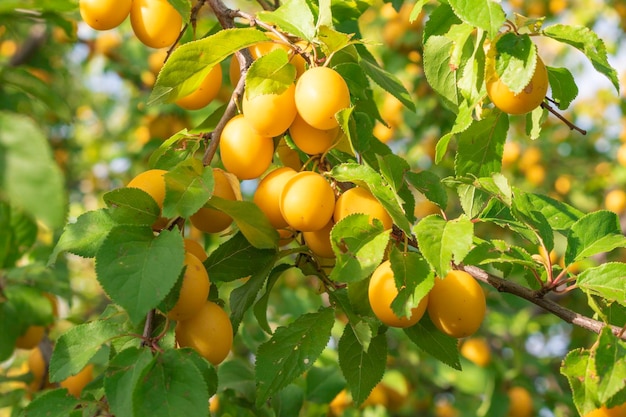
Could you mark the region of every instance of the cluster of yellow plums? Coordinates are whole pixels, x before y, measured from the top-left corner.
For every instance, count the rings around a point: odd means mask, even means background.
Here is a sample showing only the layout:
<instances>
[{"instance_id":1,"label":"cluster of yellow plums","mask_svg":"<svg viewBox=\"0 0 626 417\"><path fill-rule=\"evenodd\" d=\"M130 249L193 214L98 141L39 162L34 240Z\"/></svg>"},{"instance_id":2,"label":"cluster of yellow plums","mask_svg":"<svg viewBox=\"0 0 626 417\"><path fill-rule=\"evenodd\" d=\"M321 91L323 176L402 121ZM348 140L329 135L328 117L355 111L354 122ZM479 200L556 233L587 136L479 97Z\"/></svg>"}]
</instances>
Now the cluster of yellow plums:
<instances>
[{"instance_id":1,"label":"cluster of yellow plums","mask_svg":"<svg viewBox=\"0 0 626 417\"><path fill-rule=\"evenodd\" d=\"M133 31L139 40L146 45L153 48L162 48L171 46L178 39L182 26L182 17L167 0L80 0L79 8L82 19L92 28L98 30L108 30L118 27L129 15Z\"/></svg>"},{"instance_id":2,"label":"cluster of yellow plums","mask_svg":"<svg viewBox=\"0 0 626 417\"><path fill-rule=\"evenodd\" d=\"M428 294L419 301L418 305L412 308L409 316L399 317L391 308L392 301L397 297L398 293L390 261L384 261L374 272L369 282L368 295L373 312L380 321L389 326L404 328L412 326L420 320L426 311L434 325L442 332L452 337L459 338L467 337L475 333L480 326L484 318L486 310L486 302L483 290L474 278L466 272L459 270L451 270L443 279L435 278L435 284Z\"/></svg>"}]
</instances>

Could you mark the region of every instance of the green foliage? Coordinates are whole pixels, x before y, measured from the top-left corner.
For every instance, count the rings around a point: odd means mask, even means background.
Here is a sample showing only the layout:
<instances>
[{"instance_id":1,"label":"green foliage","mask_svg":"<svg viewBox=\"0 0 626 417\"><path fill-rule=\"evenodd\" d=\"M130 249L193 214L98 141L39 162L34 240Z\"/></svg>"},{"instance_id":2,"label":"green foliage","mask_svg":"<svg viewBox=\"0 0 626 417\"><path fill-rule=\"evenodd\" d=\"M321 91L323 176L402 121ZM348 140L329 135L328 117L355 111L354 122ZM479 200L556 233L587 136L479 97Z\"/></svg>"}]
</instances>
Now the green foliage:
<instances>
[{"instance_id":1,"label":"green foliage","mask_svg":"<svg viewBox=\"0 0 626 417\"><path fill-rule=\"evenodd\" d=\"M8 405L23 416L109 414L135 416L207 415L209 398L216 395L221 404L217 415L308 416L329 414L329 404L344 387L354 400L343 415L435 415L434 405L452 398L462 417L508 414L507 386L535 386L534 403L563 417L623 403L626 398L623 328L626 319L623 214L599 209L604 191L626 187L626 171L617 157L617 113L623 110L623 100L601 91L589 109L582 106L584 89L572 51L580 54L619 92L619 74L608 59L623 39L605 43L592 29L605 21L578 16L585 24L573 23L550 2L545 17L517 15L508 2L481 0L435 2L306 0L244 2L219 18L233 25L224 30L212 15L197 12L189 0L168 0L189 24L159 73L147 69L148 52L137 42L127 21L110 33L122 34L123 43L105 51L98 42L103 34L73 29L78 2L34 1L0 4L0 325L0 360L25 361L25 355L14 350L16 340L32 325L47 326L41 347L51 382L59 382L94 363L99 377L78 399L58 388L27 398L31 388L1 389L0 406ZM221 167L220 154L213 155L223 124L238 111L241 97L225 87L217 100L198 112L184 112L172 103L196 89L213 66L227 68L236 51L271 40L267 32L278 32L306 57L307 65L325 65L336 69L350 87L351 106L336 113L342 139L320 156L302 154L286 132L285 141L308 170L320 171L338 194L355 185L368 189L394 221L390 231L365 214L353 214L335 223L329 236L333 259L314 256L298 230L288 244L251 198L257 181L241 183L242 196L234 201L214 196L213 167ZM466 269L501 292L487 291L488 316L478 334L489 339L493 359L483 367L460 354L459 341L440 332L426 314L417 324L401 331L383 326L373 315L367 295L370 274L385 259L390 259L398 294L391 306L396 315L405 317L451 269ZM177 300L183 284L184 237L197 240L209 255L204 264L211 281L210 299L226 309L236 338L229 357L216 369L191 348L177 348L175 325L162 316ZM547 64L551 97L524 117L510 116L492 107L484 82L491 69L515 93L525 89L540 58ZM279 94L297 79L290 53L277 49L253 61L246 72L244 95ZM163 209L146 191L122 186L134 172L149 168L166 169ZM234 224L222 234L199 235L188 219L203 206L232 216ZM412 399L394 410L389 392L385 406L365 406L374 387L389 387L390 373L398 377L394 386ZM45 33L31 55L5 54L15 40L22 51L37 39L31 15L36 13ZM49 327L56 320L44 291L61 296L64 330ZM519 164L512 166L506 148L512 143L523 144ZM575 331L556 317L577 317L574 324L600 333ZM574 121L559 126L552 105ZM0 382L29 382L27 376L0 376ZM580 123L593 137L581 138L574 123ZM388 127L393 141L382 140L380 126ZM539 160L530 161L528 148L539 150ZM531 170L542 167L543 177L532 179ZM602 16L619 10L601 5ZM539 314L532 302L555 314ZM286 163L276 156L271 169ZM111 90L105 79L120 81ZM137 143L135 131L148 136ZM387 97L400 105L390 110ZM555 354L554 340L564 345ZM55 344L51 357L44 347Z\"/></svg>"}]
</instances>

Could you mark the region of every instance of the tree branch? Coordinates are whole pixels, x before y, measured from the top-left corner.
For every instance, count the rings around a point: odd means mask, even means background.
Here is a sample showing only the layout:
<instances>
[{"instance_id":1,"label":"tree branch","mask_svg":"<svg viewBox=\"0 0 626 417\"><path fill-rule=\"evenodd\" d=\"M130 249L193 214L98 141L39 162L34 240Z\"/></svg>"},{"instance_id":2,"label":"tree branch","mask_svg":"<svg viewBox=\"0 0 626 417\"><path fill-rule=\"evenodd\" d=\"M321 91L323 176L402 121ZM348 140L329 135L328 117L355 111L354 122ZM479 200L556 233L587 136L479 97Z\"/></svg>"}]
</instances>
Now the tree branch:
<instances>
[{"instance_id":1,"label":"tree branch","mask_svg":"<svg viewBox=\"0 0 626 417\"><path fill-rule=\"evenodd\" d=\"M466 265L462 265L457 268L463 270L471 275L476 279L493 287L499 291L509 293L515 295L543 308L566 322L580 327L593 332L599 334L607 324L585 316L568 309L549 299L543 297L541 292L532 290L514 282L505 280L489 273L482 269L475 266ZM621 328L612 325L608 325L615 336L626 341L626 334L623 333Z\"/></svg>"}]
</instances>

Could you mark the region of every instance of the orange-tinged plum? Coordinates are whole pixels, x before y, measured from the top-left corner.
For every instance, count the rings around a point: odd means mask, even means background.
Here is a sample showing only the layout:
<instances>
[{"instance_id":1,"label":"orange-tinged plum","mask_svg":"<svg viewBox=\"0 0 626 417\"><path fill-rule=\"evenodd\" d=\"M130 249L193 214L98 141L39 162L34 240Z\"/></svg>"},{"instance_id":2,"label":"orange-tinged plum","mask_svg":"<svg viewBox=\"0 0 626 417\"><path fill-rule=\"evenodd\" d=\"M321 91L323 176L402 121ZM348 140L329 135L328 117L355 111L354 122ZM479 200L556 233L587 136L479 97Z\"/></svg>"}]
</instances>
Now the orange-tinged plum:
<instances>
[{"instance_id":1,"label":"orange-tinged plum","mask_svg":"<svg viewBox=\"0 0 626 417\"><path fill-rule=\"evenodd\" d=\"M603 406L585 415L584 417L622 417L626 416L626 402L624 404L609 408Z\"/></svg>"},{"instance_id":2,"label":"orange-tinged plum","mask_svg":"<svg viewBox=\"0 0 626 417\"><path fill-rule=\"evenodd\" d=\"M516 115L524 114L533 110L542 103L546 95L548 88L548 76L546 68L542 61L538 56L535 72L528 85L518 94L513 93L497 76L494 71L493 75L489 77L486 82L487 93L494 105L505 113Z\"/></svg>"},{"instance_id":3,"label":"orange-tinged plum","mask_svg":"<svg viewBox=\"0 0 626 417\"><path fill-rule=\"evenodd\" d=\"M181 30L182 24L182 17L167 0L133 0L130 15L131 24L133 31L139 40L147 46L154 48L162 48L171 46L177 39Z\"/></svg>"},{"instance_id":4,"label":"orange-tinged plum","mask_svg":"<svg viewBox=\"0 0 626 417\"><path fill-rule=\"evenodd\" d=\"M322 258L335 258L336 256L332 248L330 234L335 222L331 221L321 229L316 231L304 232L302 233L305 243L314 254Z\"/></svg>"},{"instance_id":5,"label":"orange-tinged plum","mask_svg":"<svg viewBox=\"0 0 626 417\"><path fill-rule=\"evenodd\" d=\"M296 175L296 171L288 167L280 167L268 173L259 183L253 197L253 201L267 217L274 228L279 229L287 228L288 224L284 218L280 210L280 196L285 184L292 176Z\"/></svg>"},{"instance_id":6,"label":"orange-tinged plum","mask_svg":"<svg viewBox=\"0 0 626 417\"><path fill-rule=\"evenodd\" d=\"M460 338L469 336L476 332L482 323L486 310L485 294L480 286L472 276L466 272L458 270L451 270L444 279L435 278L435 284L429 293L428 314L432 321L439 330L452 337Z\"/></svg>"},{"instance_id":7,"label":"orange-tinged plum","mask_svg":"<svg viewBox=\"0 0 626 417\"><path fill-rule=\"evenodd\" d=\"M233 342L233 329L228 314L217 304L208 300L195 315L187 320L178 322L176 328L175 333L176 341L180 347L191 347L215 366L222 362L230 352Z\"/></svg>"},{"instance_id":8,"label":"orange-tinged plum","mask_svg":"<svg viewBox=\"0 0 626 417\"><path fill-rule=\"evenodd\" d=\"M195 240L188 238L184 238L184 247L185 251L197 257L200 262L204 262L208 257L208 256L205 250L199 242Z\"/></svg>"},{"instance_id":9,"label":"orange-tinged plum","mask_svg":"<svg viewBox=\"0 0 626 417\"><path fill-rule=\"evenodd\" d=\"M38 347L36 347L30 351L27 360L27 367L34 379L29 384L29 388L31 392L36 392L46 388L50 388L54 385L49 382L46 362L41 351Z\"/></svg>"},{"instance_id":10,"label":"orange-tinged plum","mask_svg":"<svg viewBox=\"0 0 626 417\"><path fill-rule=\"evenodd\" d=\"M130 188L138 188L149 194L157 204L160 209L162 210L164 202L166 190L165 178L164 177L167 171L159 169L150 169L139 174L130 181L126 186ZM159 230L165 227L168 223L168 219L161 217L153 224L153 229Z\"/></svg>"},{"instance_id":11,"label":"orange-tinged plum","mask_svg":"<svg viewBox=\"0 0 626 417\"><path fill-rule=\"evenodd\" d=\"M196 90L185 96L176 100L175 103L182 108L189 110L195 110L200 109L208 105L219 93L222 83L222 70L221 65L216 64L202 81Z\"/></svg>"},{"instance_id":12,"label":"orange-tinged plum","mask_svg":"<svg viewBox=\"0 0 626 417\"><path fill-rule=\"evenodd\" d=\"M333 129L326 130L322 130L315 128L307 123L301 116L297 115L289 128L289 132L292 139L298 148L309 155L319 154L327 151L332 146L339 135L340 131L338 127Z\"/></svg>"},{"instance_id":13,"label":"orange-tinged plum","mask_svg":"<svg viewBox=\"0 0 626 417\"><path fill-rule=\"evenodd\" d=\"M205 302L209 294L210 282L208 274L202 262L193 254L186 252L184 260L184 266L186 267L178 299L174 306L166 313L169 319L178 321L189 319L198 312Z\"/></svg>"},{"instance_id":14,"label":"orange-tinged plum","mask_svg":"<svg viewBox=\"0 0 626 417\"><path fill-rule=\"evenodd\" d=\"M302 232L306 232L319 230L326 226L332 217L335 203L335 196L332 188L323 176L315 172L309 171L302 171L291 177L285 184L280 197L280 209L284 218L291 227Z\"/></svg>"},{"instance_id":15,"label":"orange-tinged plum","mask_svg":"<svg viewBox=\"0 0 626 417\"><path fill-rule=\"evenodd\" d=\"M491 351L488 343L485 339L481 338L472 338L465 340L461 346L460 352L462 356L469 360L477 365L484 367L490 363L491 359Z\"/></svg>"},{"instance_id":16,"label":"orange-tinged plum","mask_svg":"<svg viewBox=\"0 0 626 417\"><path fill-rule=\"evenodd\" d=\"M338 127L338 123L334 116L337 112L350 106L350 93L346 82L338 72L328 67L314 67L304 72L296 83L295 102L298 113L308 124L318 129L327 130Z\"/></svg>"},{"instance_id":17,"label":"orange-tinged plum","mask_svg":"<svg viewBox=\"0 0 626 417\"><path fill-rule=\"evenodd\" d=\"M69 393L75 397L80 397L83 390L86 385L93 380L93 364L87 364L84 368L75 375L70 376L64 380L59 383L60 387L65 388L69 391Z\"/></svg>"},{"instance_id":18,"label":"orange-tinged plum","mask_svg":"<svg viewBox=\"0 0 626 417\"><path fill-rule=\"evenodd\" d=\"M508 417L530 417L534 416L534 407L532 397L526 388L519 386L514 386L509 389L507 393L510 401L509 406Z\"/></svg>"},{"instance_id":19,"label":"orange-tinged plum","mask_svg":"<svg viewBox=\"0 0 626 417\"><path fill-rule=\"evenodd\" d=\"M272 137L259 134L247 121L243 115L237 115L227 122L222 132L219 146L222 162L226 170L237 176L240 180L253 179L257 178L267 170L272 161L274 150Z\"/></svg>"},{"instance_id":20,"label":"orange-tinged plum","mask_svg":"<svg viewBox=\"0 0 626 417\"><path fill-rule=\"evenodd\" d=\"M351 214L359 213L368 215L371 223L374 218L381 221L385 230L391 229L393 223L392 219L379 201L372 195L370 191L365 188L357 186L348 190L341 194L336 203L334 211L334 219L336 223L342 219Z\"/></svg>"},{"instance_id":21,"label":"orange-tinged plum","mask_svg":"<svg viewBox=\"0 0 626 417\"><path fill-rule=\"evenodd\" d=\"M17 348L24 349L32 349L36 347L39 343L43 337L45 332L45 327L38 325L30 325L26 330L21 336L17 338L15 345Z\"/></svg>"},{"instance_id":22,"label":"orange-tinged plum","mask_svg":"<svg viewBox=\"0 0 626 417\"><path fill-rule=\"evenodd\" d=\"M131 9L132 0L80 0L79 5L79 10L82 18L91 28L98 30L107 30L112 29L120 25L126 18L129 14Z\"/></svg>"},{"instance_id":23,"label":"orange-tinged plum","mask_svg":"<svg viewBox=\"0 0 626 417\"><path fill-rule=\"evenodd\" d=\"M242 108L244 117L253 128L261 135L272 137L277 136L285 132L294 120L297 113L294 99L295 85L291 84L286 90L279 94L266 94L258 95L250 99L245 93L242 103Z\"/></svg>"},{"instance_id":24,"label":"orange-tinged plum","mask_svg":"<svg viewBox=\"0 0 626 417\"><path fill-rule=\"evenodd\" d=\"M417 323L421 318L426 310L429 300L428 295L421 299L417 306L412 308L410 316L399 317L393 311L391 307L393 300L397 297L398 293L390 261L387 260L380 264L373 273L370 280L368 288L368 296L370 304L374 313L379 320L388 326L403 328L409 327Z\"/></svg>"},{"instance_id":25,"label":"orange-tinged plum","mask_svg":"<svg viewBox=\"0 0 626 417\"><path fill-rule=\"evenodd\" d=\"M232 223L232 218L227 214L221 211L215 209L203 207L190 217L191 223L199 230L206 233L219 233L227 229ZM227 176L228 174L218 168L213 168L214 186L213 195L232 201L238 200L236 194Z\"/></svg>"}]
</instances>

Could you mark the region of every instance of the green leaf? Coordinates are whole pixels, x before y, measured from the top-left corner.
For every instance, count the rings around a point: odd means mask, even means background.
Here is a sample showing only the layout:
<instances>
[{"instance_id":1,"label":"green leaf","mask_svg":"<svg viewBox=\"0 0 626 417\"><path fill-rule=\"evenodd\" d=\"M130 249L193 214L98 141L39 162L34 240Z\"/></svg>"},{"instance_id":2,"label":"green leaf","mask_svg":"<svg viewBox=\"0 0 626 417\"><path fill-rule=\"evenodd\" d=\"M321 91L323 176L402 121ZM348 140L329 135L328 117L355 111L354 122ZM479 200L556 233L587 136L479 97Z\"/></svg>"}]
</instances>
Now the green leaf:
<instances>
[{"instance_id":1,"label":"green leaf","mask_svg":"<svg viewBox=\"0 0 626 417\"><path fill-rule=\"evenodd\" d=\"M140 322L150 310L156 307L167 295L178 279L183 266L184 253L182 236L177 232L165 230L155 237L150 226L118 226L111 231L99 249L96 256L96 271L98 280L111 299L125 309L134 323Z\"/></svg>"},{"instance_id":2,"label":"green leaf","mask_svg":"<svg viewBox=\"0 0 626 417\"><path fill-rule=\"evenodd\" d=\"M623 360L626 358L626 342L618 338L614 335L609 327L605 326L600 334L595 356L595 363L597 372L600 377L600 382L598 386L598 399L600 403L605 404L616 394L626 387L626 361ZM624 289L624 282L622 277L622 289ZM626 297L621 299L626 300Z\"/></svg>"},{"instance_id":3,"label":"green leaf","mask_svg":"<svg viewBox=\"0 0 626 417\"><path fill-rule=\"evenodd\" d=\"M426 314L418 323L413 326L404 329L405 333L409 338L419 349L432 356L443 363L457 370L461 370L461 366L458 348L458 339L445 335L436 328Z\"/></svg>"},{"instance_id":4,"label":"green leaf","mask_svg":"<svg viewBox=\"0 0 626 417\"><path fill-rule=\"evenodd\" d=\"M567 377L572 391L574 403L581 415L585 415L600 406L596 404L597 395L598 391L599 377L595 368L594 359L590 351L578 349L569 352L563 361L561 367L561 374Z\"/></svg>"},{"instance_id":5,"label":"green leaf","mask_svg":"<svg viewBox=\"0 0 626 417\"><path fill-rule=\"evenodd\" d=\"M31 119L23 115L4 112L0 112L0 163L0 199L7 199L12 205L23 209L34 217L53 229L62 226L65 222L67 198L64 189L64 182L62 173L53 158L45 135Z\"/></svg>"},{"instance_id":6,"label":"green leaf","mask_svg":"<svg viewBox=\"0 0 626 417\"><path fill-rule=\"evenodd\" d=\"M509 32L500 37L495 44L496 50L496 61L495 66L496 72L500 80L515 94L519 94L529 83L532 78L536 68L537 60L537 48L530 38L529 34L519 35Z\"/></svg>"},{"instance_id":7,"label":"green leaf","mask_svg":"<svg viewBox=\"0 0 626 417\"><path fill-rule=\"evenodd\" d=\"M568 265L573 262L592 256L599 253L608 252L621 247L626 247L626 238L622 233L618 217L614 212L603 210L586 214L573 224L567 236L567 248L565 254L565 263Z\"/></svg>"},{"instance_id":8,"label":"green leaf","mask_svg":"<svg viewBox=\"0 0 626 417\"><path fill-rule=\"evenodd\" d=\"M504 12L500 4L492 0L475 0L471 1L465 0L450 0L450 5L459 18L473 26L478 27L488 32L491 39L495 38L505 21L506 17Z\"/></svg>"},{"instance_id":9,"label":"green leaf","mask_svg":"<svg viewBox=\"0 0 626 417\"><path fill-rule=\"evenodd\" d=\"M445 106L455 113L458 113L458 109L461 98L457 88L458 72L449 66L451 53L454 46L454 42L444 36L430 36L424 46L424 72L427 80L430 85L441 97Z\"/></svg>"},{"instance_id":10,"label":"green leaf","mask_svg":"<svg viewBox=\"0 0 626 417\"><path fill-rule=\"evenodd\" d=\"M254 28L238 28L221 30L215 34L199 40L186 43L176 48L160 72L155 85L148 101L149 105L161 104L167 101L172 101L185 96L196 90L202 81L214 66L218 64L236 51L259 42L269 40L264 33Z\"/></svg>"},{"instance_id":11,"label":"green leaf","mask_svg":"<svg viewBox=\"0 0 626 417\"><path fill-rule=\"evenodd\" d=\"M112 358L106 371L104 381L104 387L107 399L111 410L114 415L123 415L133 409L133 395L136 388L141 383L147 372L154 365L154 359L149 349L140 349L135 347L131 347L122 351Z\"/></svg>"},{"instance_id":12,"label":"green leaf","mask_svg":"<svg viewBox=\"0 0 626 417\"><path fill-rule=\"evenodd\" d=\"M124 317L115 316L109 319L98 320L78 325L71 328L61 335L58 339L51 357L49 368L51 382L58 382L64 380L69 376L75 374L85 367L102 346L112 339L120 336L126 330L124 321L119 320Z\"/></svg>"},{"instance_id":13,"label":"green leaf","mask_svg":"<svg viewBox=\"0 0 626 417\"><path fill-rule=\"evenodd\" d=\"M413 252L404 253L394 247L391 251L389 258L391 262L391 268L394 274L394 278L398 294L391 304L394 313L399 317L405 317L410 316L412 308L415 308L423 298L427 295L434 285L434 275L428 263L420 254Z\"/></svg>"},{"instance_id":14,"label":"green leaf","mask_svg":"<svg viewBox=\"0 0 626 417\"><path fill-rule=\"evenodd\" d=\"M495 173L499 173L501 170L502 155L508 131L509 125L507 117L501 117L503 113L496 113L493 117L489 117L474 123L465 131L457 135L458 139L458 149L455 162L455 173L457 177L471 175L477 177L488 177Z\"/></svg>"},{"instance_id":15,"label":"green leaf","mask_svg":"<svg viewBox=\"0 0 626 417\"><path fill-rule=\"evenodd\" d=\"M612 67L608 61L606 48L603 41L597 35L597 34L587 27L583 26L575 26L560 24L556 24L543 29L543 35L572 46L584 53L591 62L594 68L609 79L618 92L620 91L617 71Z\"/></svg>"},{"instance_id":16,"label":"green leaf","mask_svg":"<svg viewBox=\"0 0 626 417\"><path fill-rule=\"evenodd\" d=\"M235 360L224 361L218 368L218 377L220 388L220 390L232 390L247 400L252 403L254 402L256 386L255 388L254 370L252 369L248 360L240 359L233 359Z\"/></svg>"},{"instance_id":17,"label":"green leaf","mask_svg":"<svg viewBox=\"0 0 626 417\"><path fill-rule=\"evenodd\" d=\"M431 215L422 219L414 228L414 232L418 241L419 247L424 256L439 277L445 277L451 268L451 262L461 263L471 248L474 232L473 224L467 217L462 216L454 220L447 221L437 215Z\"/></svg>"},{"instance_id":18,"label":"green leaf","mask_svg":"<svg viewBox=\"0 0 626 417\"><path fill-rule=\"evenodd\" d=\"M231 321L235 334L245 314L255 301L259 292L264 285L271 271L276 260L276 257L267 257L264 263L254 263L255 271L245 283L233 290L230 296L231 317Z\"/></svg>"},{"instance_id":19,"label":"green leaf","mask_svg":"<svg viewBox=\"0 0 626 417\"><path fill-rule=\"evenodd\" d=\"M247 72L246 79L246 87L245 92L246 98L250 100L259 95L280 94L284 92L288 87L294 83L296 72L296 67L289 62L289 56L285 50L281 49L276 49L261 57L254 61Z\"/></svg>"},{"instance_id":20,"label":"green leaf","mask_svg":"<svg viewBox=\"0 0 626 417\"><path fill-rule=\"evenodd\" d=\"M473 109L469 105L466 100L462 100L456 107L457 115L452 128L450 132L441 137L437 143L435 151L435 163L439 164L441 162L447 151L449 143L453 136L466 130L474 123Z\"/></svg>"},{"instance_id":21,"label":"green leaf","mask_svg":"<svg viewBox=\"0 0 626 417\"><path fill-rule=\"evenodd\" d=\"M143 376L134 389L133 398L133 415L138 416L171 417L186 416L207 416L207 406L209 398L207 386L202 375L191 358L192 353L188 350L166 350L165 352L156 356L150 368L143 372Z\"/></svg>"},{"instance_id":22,"label":"green leaf","mask_svg":"<svg viewBox=\"0 0 626 417\"><path fill-rule=\"evenodd\" d=\"M552 94L552 99L556 101L560 110L566 110L574 99L577 97L579 90L574 78L570 71L566 68L556 68L547 66L550 87Z\"/></svg>"},{"instance_id":23,"label":"green leaf","mask_svg":"<svg viewBox=\"0 0 626 417\"><path fill-rule=\"evenodd\" d=\"M30 215L19 209L0 201L0 230L5 231L0 237L0 269L12 266L26 253L30 250L37 239L38 227L35 221Z\"/></svg>"},{"instance_id":24,"label":"green leaf","mask_svg":"<svg viewBox=\"0 0 626 417\"><path fill-rule=\"evenodd\" d=\"M276 25L281 29L308 41L312 41L315 36L315 19L313 13L305 0L288 0L283 2L279 8L272 12L264 11L257 13L256 17L263 22Z\"/></svg>"},{"instance_id":25,"label":"green leaf","mask_svg":"<svg viewBox=\"0 0 626 417\"><path fill-rule=\"evenodd\" d=\"M271 405L276 417L292 417L298 415L304 403L304 393L303 388L294 384L292 384L287 386L271 398Z\"/></svg>"},{"instance_id":26,"label":"green leaf","mask_svg":"<svg viewBox=\"0 0 626 417\"><path fill-rule=\"evenodd\" d=\"M227 241L223 243L209 255L208 259L204 263L212 282L229 282L241 278L248 277L256 273L259 265L265 265L276 257L276 250L266 249L260 249L253 246L245 237L242 233L237 233Z\"/></svg>"},{"instance_id":27,"label":"green leaf","mask_svg":"<svg viewBox=\"0 0 626 417\"><path fill-rule=\"evenodd\" d=\"M290 383L307 370L311 368L327 344L334 321L334 308L325 308L316 312L302 315L287 327L278 327L271 339L259 346L256 358L256 371L257 393L256 404L259 408L267 399Z\"/></svg>"},{"instance_id":28,"label":"green leaf","mask_svg":"<svg viewBox=\"0 0 626 417\"><path fill-rule=\"evenodd\" d=\"M26 417L67 417L79 404L79 400L69 393L66 389L56 389L42 394L28 404L24 411L23 416Z\"/></svg>"},{"instance_id":29,"label":"green leaf","mask_svg":"<svg viewBox=\"0 0 626 417\"><path fill-rule=\"evenodd\" d=\"M448 197L446 189L441 182L441 179L434 173L430 171L424 171L416 172L410 171L405 174L405 177L408 183L421 193L429 200L436 204L443 209L446 209Z\"/></svg>"},{"instance_id":30,"label":"green leaf","mask_svg":"<svg viewBox=\"0 0 626 417\"><path fill-rule=\"evenodd\" d=\"M376 384L381 381L386 367L387 347L387 341L385 333L379 334L373 338L366 352L362 347L351 326L347 325L338 343L338 348L339 364L356 405L360 405L369 395Z\"/></svg>"},{"instance_id":31,"label":"green leaf","mask_svg":"<svg viewBox=\"0 0 626 417\"><path fill-rule=\"evenodd\" d=\"M580 288L586 292L597 295L609 300L613 300L626 306L626 263L609 262L592 268L586 269L577 276L577 283Z\"/></svg>"},{"instance_id":32,"label":"green leaf","mask_svg":"<svg viewBox=\"0 0 626 417\"><path fill-rule=\"evenodd\" d=\"M112 218L109 211L105 209L99 209L81 214L74 223L68 223L60 237L49 259L49 265L54 264L59 254L66 251L80 256L90 258L95 256L99 248L111 229L118 225Z\"/></svg>"},{"instance_id":33,"label":"green leaf","mask_svg":"<svg viewBox=\"0 0 626 417\"><path fill-rule=\"evenodd\" d=\"M307 372L306 379L306 400L314 403L323 404L329 404L333 399L345 386L346 382L338 368L335 366L320 367L314 366Z\"/></svg>"},{"instance_id":34,"label":"green leaf","mask_svg":"<svg viewBox=\"0 0 626 417\"><path fill-rule=\"evenodd\" d=\"M291 266L286 264L279 264L271 271L267 280L266 288L264 293L255 304L253 310L258 323L265 332L271 335L272 331L267 318L268 306L272 288L282 273L291 268Z\"/></svg>"},{"instance_id":35,"label":"green leaf","mask_svg":"<svg viewBox=\"0 0 626 417\"><path fill-rule=\"evenodd\" d=\"M278 232L271 225L269 221L257 205L249 201L234 201L214 196L205 205L221 211L231 216L241 232L252 245L260 249L273 249L277 247L278 243Z\"/></svg>"},{"instance_id":36,"label":"green leaf","mask_svg":"<svg viewBox=\"0 0 626 417\"><path fill-rule=\"evenodd\" d=\"M536 263L528 252L521 247L513 246L504 241L498 240L492 240L480 243L473 248L464 259L464 264L469 265L475 265L479 266L493 263L496 264L502 263L522 265L531 268L536 267Z\"/></svg>"},{"instance_id":37,"label":"green leaf","mask_svg":"<svg viewBox=\"0 0 626 417\"><path fill-rule=\"evenodd\" d=\"M191 15L191 11L192 7L191 0L167 0L176 10L180 14L183 19L183 23L189 23Z\"/></svg>"},{"instance_id":38,"label":"green leaf","mask_svg":"<svg viewBox=\"0 0 626 417\"><path fill-rule=\"evenodd\" d=\"M560 232L566 232L570 230L573 224L579 220L585 213L565 203L541 194L524 192L516 188L515 193L515 198L518 202L523 201L525 206L529 207L533 210L541 213L553 229Z\"/></svg>"},{"instance_id":39,"label":"green leaf","mask_svg":"<svg viewBox=\"0 0 626 417\"><path fill-rule=\"evenodd\" d=\"M544 245L548 251L552 249L554 245L554 232L550 224L547 219L541 211L536 209L534 205L530 199L523 198L525 193L515 188L511 209L511 213L515 219L519 220L523 224L532 231L532 235L525 235L531 238L532 243Z\"/></svg>"},{"instance_id":40,"label":"green leaf","mask_svg":"<svg viewBox=\"0 0 626 417\"><path fill-rule=\"evenodd\" d=\"M380 87L395 97L406 107L411 111L415 111L415 105L413 100L409 93L399 79L379 66L377 62L367 59L359 59L359 64L367 76Z\"/></svg>"},{"instance_id":41,"label":"green leaf","mask_svg":"<svg viewBox=\"0 0 626 417\"><path fill-rule=\"evenodd\" d=\"M330 279L340 282L354 282L367 278L381 262L387 245L389 241L390 231L384 230L381 221L375 220L374 224L370 224L369 216L364 214L352 214L337 222L331 231L331 243L333 250L337 256L335 266L330 275Z\"/></svg>"},{"instance_id":42,"label":"green leaf","mask_svg":"<svg viewBox=\"0 0 626 417\"><path fill-rule=\"evenodd\" d=\"M411 226L401 206L402 201L398 195L394 193L384 181L381 175L375 170L368 166L355 163L344 163L333 168L330 174L335 179L342 182L352 182L360 186L367 188L382 205L391 217L395 225L396 225L406 233L410 235Z\"/></svg>"},{"instance_id":43,"label":"green leaf","mask_svg":"<svg viewBox=\"0 0 626 417\"><path fill-rule=\"evenodd\" d=\"M119 224L152 225L159 217L161 211L155 200L146 192L138 188L128 187L122 187L104 194L103 199L109 208L108 213L113 221Z\"/></svg>"},{"instance_id":44,"label":"green leaf","mask_svg":"<svg viewBox=\"0 0 626 417\"><path fill-rule=\"evenodd\" d=\"M170 218L178 216L185 217L189 217L198 211L207 201L211 197L214 188L213 171L210 166L203 167L201 160L193 158L185 160L169 171L164 176L167 190L163 207L163 216Z\"/></svg>"},{"instance_id":45,"label":"green leaf","mask_svg":"<svg viewBox=\"0 0 626 417\"><path fill-rule=\"evenodd\" d=\"M15 67L8 71L2 72L2 80L4 85L14 87L26 94L32 100L33 98L40 101L46 106L49 111L53 112L55 116L67 123L71 121L73 116L73 111L69 106L67 100L62 96L49 84L40 79L32 73L25 69Z\"/></svg>"}]
</instances>

